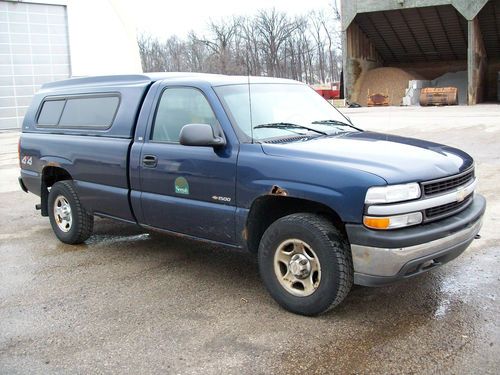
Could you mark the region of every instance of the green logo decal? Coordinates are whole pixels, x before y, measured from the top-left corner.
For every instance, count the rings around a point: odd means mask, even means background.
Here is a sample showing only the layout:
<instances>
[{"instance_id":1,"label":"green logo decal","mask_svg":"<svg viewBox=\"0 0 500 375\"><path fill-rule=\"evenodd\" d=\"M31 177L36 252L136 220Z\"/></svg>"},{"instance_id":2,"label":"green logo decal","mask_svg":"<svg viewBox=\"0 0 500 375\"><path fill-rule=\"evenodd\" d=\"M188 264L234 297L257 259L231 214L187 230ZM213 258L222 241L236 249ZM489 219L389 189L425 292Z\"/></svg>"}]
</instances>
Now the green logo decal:
<instances>
[{"instance_id":1,"label":"green logo decal","mask_svg":"<svg viewBox=\"0 0 500 375\"><path fill-rule=\"evenodd\" d=\"M175 179L175 193L180 194L189 195L189 185L187 181L184 177L179 177Z\"/></svg>"}]
</instances>

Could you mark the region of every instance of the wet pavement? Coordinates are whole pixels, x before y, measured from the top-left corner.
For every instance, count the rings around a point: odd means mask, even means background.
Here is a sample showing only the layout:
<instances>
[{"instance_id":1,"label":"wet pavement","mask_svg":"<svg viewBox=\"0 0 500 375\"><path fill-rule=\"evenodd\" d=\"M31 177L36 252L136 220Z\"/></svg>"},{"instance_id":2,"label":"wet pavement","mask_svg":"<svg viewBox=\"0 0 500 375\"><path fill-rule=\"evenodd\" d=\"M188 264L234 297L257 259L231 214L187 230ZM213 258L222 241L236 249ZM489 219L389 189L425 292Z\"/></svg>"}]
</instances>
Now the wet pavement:
<instances>
[{"instance_id":1,"label":"wet pavement","mask_svg":"<svg viewBox=\"0 0 500 375\"><path fill-rule=\"evenodd\" d=\"M267 294L259 278L256 260L249 254L172 237L148 233L137 227L102 219L96 221L94 235L82 246L71 246L60 243L52 233L49 222L33 209L38 197L24 193L17 187L17 133L0 133L0 373L96 373L251 374L258 373L291 374L298 373L327 374L402 373L497 374L500 370L500 230L500 198L497 192L500 181L500 105L427 109L399 108L347 110L353 121L363 128L423 138L462 148L476 158L479 191L487 197L488 205L481 239L474 241L468 250L453 262L422 276L385 288L354 287L344 303L334 310L315 318L300 317L282 310Z\"/></svg>"}]
</instances>

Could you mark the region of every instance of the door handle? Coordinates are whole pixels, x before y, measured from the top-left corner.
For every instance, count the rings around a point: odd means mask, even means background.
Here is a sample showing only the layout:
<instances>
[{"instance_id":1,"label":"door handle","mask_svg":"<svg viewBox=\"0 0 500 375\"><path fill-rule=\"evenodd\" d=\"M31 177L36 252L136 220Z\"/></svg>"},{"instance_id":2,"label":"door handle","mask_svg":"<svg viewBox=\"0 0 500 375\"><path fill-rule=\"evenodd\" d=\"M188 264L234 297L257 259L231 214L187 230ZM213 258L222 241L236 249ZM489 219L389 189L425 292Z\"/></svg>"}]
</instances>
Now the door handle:
<instances>
[{"instance_id":1,"label":"door handle","mask_svg":"<svg viewBox=\"0 0 500 375\"><path fill-rule=\"evenodd\" d=\"M157 157L154 155L145 155L143 158L143 165L144 167L155 168L157 165Z\"/></svg>"}]
</instances>

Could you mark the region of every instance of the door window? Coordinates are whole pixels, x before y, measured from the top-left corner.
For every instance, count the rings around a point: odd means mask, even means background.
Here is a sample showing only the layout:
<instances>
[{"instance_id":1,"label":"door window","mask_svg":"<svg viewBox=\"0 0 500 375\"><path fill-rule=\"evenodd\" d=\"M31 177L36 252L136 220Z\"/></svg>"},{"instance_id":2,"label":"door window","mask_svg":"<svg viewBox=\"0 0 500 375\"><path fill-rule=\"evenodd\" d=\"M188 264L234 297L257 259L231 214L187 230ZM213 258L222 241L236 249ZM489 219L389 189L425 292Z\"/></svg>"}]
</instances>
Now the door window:
<instances>
[{"instance_id":1,"label":"door window","mask_svg":"<svg viewBox=\"0 0 500 375\"><path fill-rule=\"evenodd\" d=\"M193 123L210 124L214 130L218 128L217 120L206 98L199 90L192 88L167 88L163 93L159 103L154 123L151 139L154 141L178 143L181 129L184 125Z\"/></svg>"}]
</instances>

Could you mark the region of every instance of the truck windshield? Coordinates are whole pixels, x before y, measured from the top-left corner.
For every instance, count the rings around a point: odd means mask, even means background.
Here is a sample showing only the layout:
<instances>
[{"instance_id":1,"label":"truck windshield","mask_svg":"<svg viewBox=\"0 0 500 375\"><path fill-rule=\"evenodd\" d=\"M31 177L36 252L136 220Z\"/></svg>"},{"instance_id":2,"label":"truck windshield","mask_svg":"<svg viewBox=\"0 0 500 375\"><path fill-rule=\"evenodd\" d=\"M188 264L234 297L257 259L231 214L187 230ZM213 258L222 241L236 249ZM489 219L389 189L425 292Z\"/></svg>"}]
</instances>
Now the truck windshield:
<instances>
[{"instance_id":1,"label":"truck windshield","mask_svg":"<svg viewBox=\"0 0 500 375\"><path fill-rule=\"evenodd\" d=\"M273 138L310 135L311 136L320 136L357 131L339 112L339 111L307 85L299 84L276 84L261 83L257 84L250 84L250 91L247 84L214 87L227 112L229 112L236 127L248 138L257 141Z\"/></svg>"}]
</instances>

